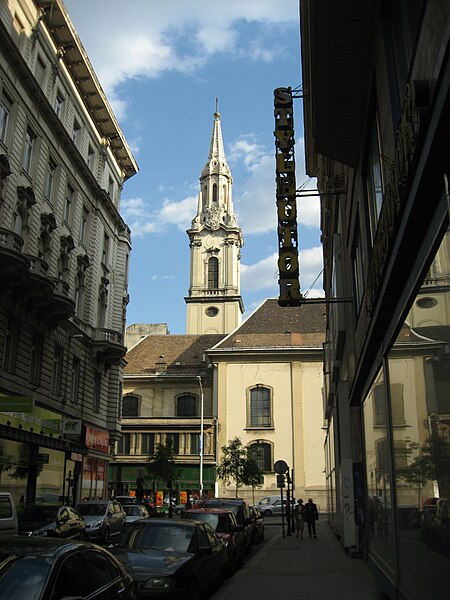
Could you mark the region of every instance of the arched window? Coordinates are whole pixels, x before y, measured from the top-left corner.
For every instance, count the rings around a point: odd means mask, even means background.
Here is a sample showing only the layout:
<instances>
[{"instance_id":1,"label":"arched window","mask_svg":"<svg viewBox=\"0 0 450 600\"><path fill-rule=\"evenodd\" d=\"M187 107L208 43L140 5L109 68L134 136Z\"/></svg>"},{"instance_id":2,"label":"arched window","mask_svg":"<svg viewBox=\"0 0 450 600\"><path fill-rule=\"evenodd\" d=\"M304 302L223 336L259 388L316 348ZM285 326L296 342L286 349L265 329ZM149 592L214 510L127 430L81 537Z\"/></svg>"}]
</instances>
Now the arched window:
<instances>
[{"instance_id":1,"label":"arched window","mask_svg":"<svg viewBox=\"0 0 450 600\"><path fill-rule=\"evenodd\" d=\"M192 394L184 394L186 395L179 396L176 400L176 416L181 417L191 417L198 416L198 400L196 396Z\"/></svg>"},{"instance_id":2,"label":"arched window","mask_svg":"<svg viewBox=\"0 0 450 600\"><path fill-rule=\"evenodd\" d=\"M122 397L122 417L139 417L139 404L140 398L136 395L129 394Z\"/></svg>"},{"instance_id":3,"label":"arched window","mask_svg":"<svg viewBox=\"0 0 450 600\"><path fill-rule=\"evenodd\" d=\"M268 388L261 385L250 390L250 394L248 412L248 427L272 427L271 395L271 390Z\"/></svg>"},{"instance_id":4,"label":"arched window","mask_svg":"<svg viewBox=\"0 0 450 600\"><path fill-rule=\"evenodd\" d=\"M217 257L210 257L208 261L208 289L218 289L219 285L218 286L219 280L219 265Z\"/></svg>"},{"instance_id":5,"label":"arched window","mask_svg":"<svg viewBox=\"0 0 450 600\"><path fill-rule=\"evenodd\" d=\"M217 185L215 182L213 185L213 199L212 197L213 203L217 203L218 201L218 190Z\"/></svg>"},{"instance_id":6,"label":"arched window","mask_svg":"<svg viewBox=\"0 0 450 600\"><path fill-rule=\"evenodd\" d=\"M254 460L255 460L260 470L264 472L273 472L272 445L269 443L259 441L255 443L252 443L249 448L249 456Z\"/></svg>"}]
</instances>

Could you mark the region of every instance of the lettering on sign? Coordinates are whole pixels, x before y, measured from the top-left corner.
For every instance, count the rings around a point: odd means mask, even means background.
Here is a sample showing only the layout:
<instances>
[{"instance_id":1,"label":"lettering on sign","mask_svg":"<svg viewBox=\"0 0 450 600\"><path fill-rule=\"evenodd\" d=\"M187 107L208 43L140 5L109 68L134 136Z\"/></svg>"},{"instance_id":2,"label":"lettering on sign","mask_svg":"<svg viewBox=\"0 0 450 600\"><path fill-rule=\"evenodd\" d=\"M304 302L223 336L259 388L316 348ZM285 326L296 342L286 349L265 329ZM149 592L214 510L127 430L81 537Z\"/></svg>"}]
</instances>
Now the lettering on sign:
<instances>
[{"instance_id":1,"label":"lettering on sign","mask_svg":"<svg viewBox=\"0 0 450 600\"><path fill-rule=\"evenodd\" d=\"M279 255L278 264L280 293L278 303L282 306L298 306L302 298L300 291L299 274L297 217L295 165L295 144L293 110L292 89L288 88L278 88L274 90L275 142L276 151L275 155L276 165L276 197L278 224L277 228L279 248Z\"/></svg>"}]
</instances>

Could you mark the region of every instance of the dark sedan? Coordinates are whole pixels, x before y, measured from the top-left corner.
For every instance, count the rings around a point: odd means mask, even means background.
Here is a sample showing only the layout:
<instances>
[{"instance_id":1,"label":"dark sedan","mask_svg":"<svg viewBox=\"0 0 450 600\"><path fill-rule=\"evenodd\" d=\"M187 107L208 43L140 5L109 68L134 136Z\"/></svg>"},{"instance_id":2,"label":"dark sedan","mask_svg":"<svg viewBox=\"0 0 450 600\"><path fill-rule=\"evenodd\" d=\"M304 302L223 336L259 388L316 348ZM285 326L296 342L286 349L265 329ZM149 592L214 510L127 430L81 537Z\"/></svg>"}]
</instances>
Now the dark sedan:
<instances>
[{"instance_id":1,"label":"dark sedan","mask_svg":"<svg viewBox=\"0 0 450 600\"><path fill-rule=\"evenodd\" d=\"M196 508L185 511L182 518L198 520L210 524L226 548L228 560L227 567L227 574L232 575L238 567L242 566L245 552L244 543L244 538L241 526L238 525L235 516L233 512L224 510L211 508L211 509Z\"/></svg>"},{"instance_id":2,"label":"dark sedan","mask_svg":"<svg viewBox=\"0 0 450 600\"><path fill-rule=\"evenodd\" d=\"M137 600L137 583L131 574L107 550L86 542L35 537L23 538L16 536L0 536L0 600L60 600L68 597L81 599L87 597L91 600Z\"/></svg>"},{"instance_id":3,"label":"dark sedan","mask_svg":"<svg viewBox=\"0 0 450 600\"><path fill-rule=\"evenodd\" d=\"M71 539L75 538L79 539L84 537L86 524L82 516L74 509L68 506L40 505L35 505L22 508L18 513L18 533L21 535L54 537Z\"/></svg>"},{"instance_id":4,"label":"dark sedan","mask_svg":"<svg viewBox=\"0 0 450 600\"><path fill-rule=\"evenodd\" d=\"M227 560L226 549L213 530L208 524L195 521L163 519L151 519L131 523L121 537L118 546L110 550L126 567L133 572L139 583L141 598L161 599L196 600L205 592L220 586L223 582Z\"/></svg>"}]
</instances>

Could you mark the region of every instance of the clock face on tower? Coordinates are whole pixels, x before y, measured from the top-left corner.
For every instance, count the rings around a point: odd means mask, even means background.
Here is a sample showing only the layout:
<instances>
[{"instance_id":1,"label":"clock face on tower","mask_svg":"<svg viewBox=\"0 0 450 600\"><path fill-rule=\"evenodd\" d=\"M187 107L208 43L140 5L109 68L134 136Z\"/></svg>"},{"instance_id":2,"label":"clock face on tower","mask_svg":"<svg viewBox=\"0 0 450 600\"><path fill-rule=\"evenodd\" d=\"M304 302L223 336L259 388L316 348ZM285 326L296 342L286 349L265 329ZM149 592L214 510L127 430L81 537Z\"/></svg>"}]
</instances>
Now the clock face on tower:
<instances>
[{"instance_id":1,"label":"clock face on tower","mask_svg":"<svg viewBox=\"0 0 450 600\"><path fill-rule=\"evenodd\" d=\"M208 307L205 311L205 314L210 317L214 317L215 316L219 313L219 309L217 307L211 306L212 307Z\"/></svg>"}]
</instances>

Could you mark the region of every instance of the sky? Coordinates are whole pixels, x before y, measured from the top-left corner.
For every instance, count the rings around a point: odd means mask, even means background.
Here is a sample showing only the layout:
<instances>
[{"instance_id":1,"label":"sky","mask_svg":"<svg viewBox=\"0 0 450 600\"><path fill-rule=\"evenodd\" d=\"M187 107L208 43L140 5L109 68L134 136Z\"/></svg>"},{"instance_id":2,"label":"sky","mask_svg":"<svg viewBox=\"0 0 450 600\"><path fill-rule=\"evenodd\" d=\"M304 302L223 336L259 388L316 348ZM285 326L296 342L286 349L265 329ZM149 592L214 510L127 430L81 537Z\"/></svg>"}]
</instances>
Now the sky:
<instances>
[{"instance_id":1,"label":"sky","mask_svg":"<svg viewBox=\"0 0 450 600\"><path fill-rule=\"evenodd\" d=\"M216 97L218 101L226 157L233 177L233 206L245 238L241 252L241 292L245 308L244 319L266 298L279 295L277 268L278 249L275 180L273 90L278 87L298 87L301 83L299 0L221 0L127 0L63 0L67 10L139 166L139 172L124 184L120 211L132 234L127 325L139 323L167 323L170 333L183 334L186 330L186 298L189 287L189 240L186 233L196 213L200 174L207 160L213 127ZM311 297L322 295L322 250L320 244L320 210L318 197L298 199L298 211L301 291ZM302 101L294 99L294 121L296 140L297 187L315 188L315 182L305 175L303 134Z\"/></svg>"}]
</instances>

